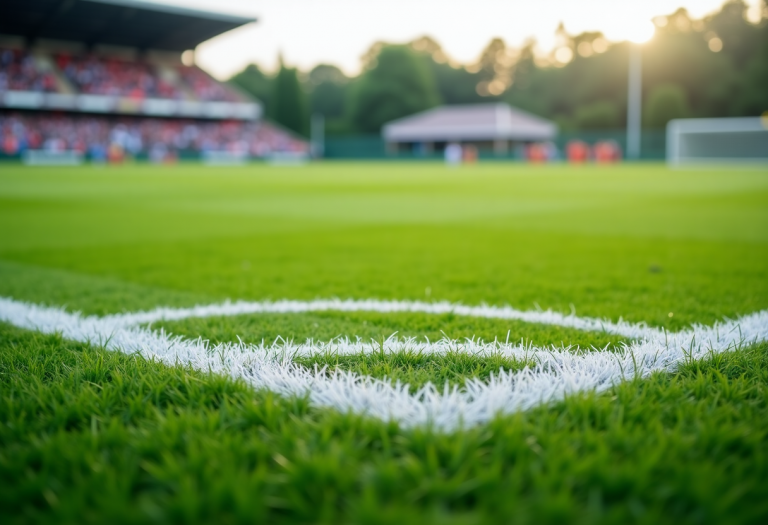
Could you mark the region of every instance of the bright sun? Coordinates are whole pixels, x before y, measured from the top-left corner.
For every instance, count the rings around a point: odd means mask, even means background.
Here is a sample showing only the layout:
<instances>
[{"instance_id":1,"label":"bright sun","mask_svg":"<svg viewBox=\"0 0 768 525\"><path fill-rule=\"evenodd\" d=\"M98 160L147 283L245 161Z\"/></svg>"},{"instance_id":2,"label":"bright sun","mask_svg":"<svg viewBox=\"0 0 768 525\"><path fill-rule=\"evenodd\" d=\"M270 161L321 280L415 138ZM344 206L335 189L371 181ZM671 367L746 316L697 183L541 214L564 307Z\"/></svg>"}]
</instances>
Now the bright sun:
<instances>
[{"instance_id":1,"label":"bright sun","mask_svg":"<svg viewBox=\"0 0 768 525\"><path fill-rule=\"evenodd\" d=\"M642 44L650 40L655 35L655 25L649 21L639 21L627 26L623 31L625 39L637 44Z\"/></svg>"}]
</instances>

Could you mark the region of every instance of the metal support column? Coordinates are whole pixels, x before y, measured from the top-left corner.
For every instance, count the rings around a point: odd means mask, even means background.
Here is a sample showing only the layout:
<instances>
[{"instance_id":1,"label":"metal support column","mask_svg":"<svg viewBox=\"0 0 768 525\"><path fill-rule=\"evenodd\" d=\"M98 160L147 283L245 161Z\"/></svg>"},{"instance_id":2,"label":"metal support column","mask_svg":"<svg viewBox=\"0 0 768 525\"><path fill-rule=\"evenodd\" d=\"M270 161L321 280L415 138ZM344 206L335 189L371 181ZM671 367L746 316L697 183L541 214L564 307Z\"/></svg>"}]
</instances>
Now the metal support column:
<instances>
[{"instance_id":1,"label":"metal support column","mask_svg":"<svg viewBox=\"0 0 768 525\"><path fill-rule=\"evenodd\" d=\"M642 50L640 45L634 44L630 44L628 83L627 137L627 148L626 155L628 159L633 160L639 159L641 154L641 126L642 104Z\"/></svg>"}]
</instances>

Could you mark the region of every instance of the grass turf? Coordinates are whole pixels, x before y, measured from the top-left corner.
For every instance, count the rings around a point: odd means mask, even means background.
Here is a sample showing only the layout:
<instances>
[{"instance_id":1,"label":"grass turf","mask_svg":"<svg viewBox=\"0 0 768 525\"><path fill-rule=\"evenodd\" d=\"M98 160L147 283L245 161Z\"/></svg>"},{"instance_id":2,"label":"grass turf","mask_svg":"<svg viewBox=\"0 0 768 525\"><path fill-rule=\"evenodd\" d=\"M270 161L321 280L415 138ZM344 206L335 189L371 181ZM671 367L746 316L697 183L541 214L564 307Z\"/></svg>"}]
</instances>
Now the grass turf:
<instances>
[{"instance_id":1,"label":"grass turf","mask_svg":"<svg viewBox=\"0 0 768 525\"><path fill-rule=\"evenodd\" d=\"M621 384L607 394L574 396L561 403L493 421L486 426L446 435L423 430L402 431L396 425L309 407L304 399L284 400L233 381L181 368L168 368L144 360L0 325L0 515L5 523L130 523L151 521L189 523L428 523L762 523L768 512L768 346L763 345L688 364L677 373Z\"/></svg>"},{"instance_id":2,"label":"grass turf","mask_svg":"<svg viewBox=\"0 0 768 525\"><path fill-rule=\"evenodd\" d=\"M378 341L392 337L434 341L446 338L460 341L468 339L517 343L521 341L544 346L562 346L577 345L583 347L614 345L623 341L622 337L598 332L586 332L568 328L510 320L474 318L449 314L441 315L418 313L336 312L328 311L297 314L267 314L185 319L181 321L168 321L152 323L152 328L161 328L171 333L193 337L201 336L215 343L243 341L253 343L270 343L279 338L299 343L309 339L317 341L327 341L338 337L359 338L365 341Z\"/></svg>"},{"instance_id":3,"label":"grass turf","mask_svg":"<svg viewBox=\"0 0 768 525\"><path fill-rule=\"evenodd\" d=\"M434 315L414 313L385 314L365 312L317 312L306 314L268 314L186 319L181 321L153 323L151 327L191 338L203 337L213 343L242 341L247 343L266 344L290 341L301 343L307 340L328 341L338 337L358 338L372 344L385 346L388 338L412 338L417 341L435 341L446 338L456 341L456 351L444 356L431 355L415 350L394 354L386 352L362 355L338 355L331 351L321 355L293 359L298 363L310 369L327 367L329 372L339 369L410 385L412 391L430 382L438 386L463 386L466 377L486 379L500 370L516 370L533 363L498 356L481 357L468 354L459 348L464 339L533 344L540 346L571 346L582 349L613 348L627 340L615 335L513 321L471 318L452 315Z\"/></svg>"},{"instance_id":4,"label":"grass turf","mask_svg":"<svg viewBox=\"0 0 768 525\"><path fill-rule=\"evenodd\" d=\"M646 322L673 330L768 308L768 180L765 170L669 170L654 165L590 168L483 165L455 171L431 164L326 164L297 168L250 167L213 170L194 166L50 169L0 165L0 295L97 314L236 299L389 298L500 304ZM757 522L766 517L766 345L755 347L705 363L688 365L677 374L621 385L609 396L582 396L447 437L308 407L303 400L282 400L223 379L158 365L4 327L0 341L3 411L0 448L3 508L9 521L120 521L457 522ZM219 340L358 336L475 337L550 344L607 345L620 339L539 325L448 316L315 313L292 316L245 316L165 323L173 332ZM521 364L472 357L374 356L320 356L303 361L408 381L457 383Z\"/></svg>"},{"instance_id":5,"label":"grass turf","mask_svg":"<svg viewBox=\"0 0 768 525\"><path fill-rule=\"evenodd\" d=\"M153 167L28 169L4 165L0 178L0 260L5 261L0 293L60 303L89 312L116 311L191 300L340 297L448 300L472 303L508 304L525 309L539 306L569 312L572 305L579 315L621 317L678 330L692 322L708 322L768 307L768 182L763 171L708 170L672 172L655 165L580 170L563 167L528 168L499 164L452 171L438 165L382 164L334 164L294 168L255 167L222 169L182 166L170 169ZM86 282L119 284L100 298ZM61 272L79 282L73 285Z\"/></svg>"}]
</instances>

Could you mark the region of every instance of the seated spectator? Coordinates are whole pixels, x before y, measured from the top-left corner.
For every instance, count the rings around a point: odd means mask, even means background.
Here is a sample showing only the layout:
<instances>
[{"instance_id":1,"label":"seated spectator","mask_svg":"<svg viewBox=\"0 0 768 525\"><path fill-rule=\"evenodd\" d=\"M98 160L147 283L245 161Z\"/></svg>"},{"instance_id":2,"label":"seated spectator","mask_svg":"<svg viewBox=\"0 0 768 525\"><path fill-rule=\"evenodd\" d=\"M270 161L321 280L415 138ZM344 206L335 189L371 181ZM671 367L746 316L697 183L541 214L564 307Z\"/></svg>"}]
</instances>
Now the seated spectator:
<instances>
[{"instance_id":1,"label":"seated spectator","mask_svg":"<svg viewBox=\"0 0 768 525\"><path fill-rule=\"evenodd\" d=\"M28 149L49 148L57 151L72 150L90 153L91 157L98 160L110 159L114 161L126 154L134 156L148 153L152 159L175 157L179 151L201 152L206 151L244 151L255 157L267 156L275 152L308 153L308 145L306 141L299 139L267 122L215 121L126 117L116 118L112 117L80 115L54 115L47 113L0 113L0 144L6 154L13 155Z\"/></svg>"},{"instance_id":2,"label":"seated spectator","mask_svg":"<svg viewBox=\"0 0 768 525\"><path fill-rule=\"evenodd\" d=\"M112 58L104 58L93 56L80 57L61 54L56 57L57 65L69 82L82 93L128 97L136 99L151 98L169 98L178 99L183 98L183 92L177 87L163 79L146 63L138 61L129 61Z\"/></svg>"},{"instance_id":3,"label":"seated spectator","mask_svg":"<svg viewBox=\"0 0 768 525\"><path fill-rule=\"evenodd\" d=\"M56 79L52 72L40 70L34 57L27 52L15 49L0 49L0 92L7 91L21 91L54 92L58 91Z\"/></svg>"},{"instance_id":4,"label":"seated spectator","mask_svg":"<svg viewBox=\"0 0 768 525\"><path fill-rule=\"evenodd\" d=\"M242 97L198 68L182 66L177 71L184 87L166 79L150 64L139 60L134 61L93 55L74 55L60 53L55 56L56 67L78 93L124 97L140 100L146 98L184 99L191 93L196 99L202 101L242 102ZM34 56L25 51L10 49L0 49L0 92L11 90L49 92L58 92L57 79L53 72L40 70Z\"/></svg>"},{"instance_id":5,"label":"seated spectator","mask_svg":"<svg viewBox=\"0 0 768 525\"><path fill-rule=\"evenodd\" d=\"M179 68L179 72L182 78L198 100L207 101L241 102L242 100L231 90L208 75L197 67L191 66L184 66Z\"/></svg>"}]
</instances>

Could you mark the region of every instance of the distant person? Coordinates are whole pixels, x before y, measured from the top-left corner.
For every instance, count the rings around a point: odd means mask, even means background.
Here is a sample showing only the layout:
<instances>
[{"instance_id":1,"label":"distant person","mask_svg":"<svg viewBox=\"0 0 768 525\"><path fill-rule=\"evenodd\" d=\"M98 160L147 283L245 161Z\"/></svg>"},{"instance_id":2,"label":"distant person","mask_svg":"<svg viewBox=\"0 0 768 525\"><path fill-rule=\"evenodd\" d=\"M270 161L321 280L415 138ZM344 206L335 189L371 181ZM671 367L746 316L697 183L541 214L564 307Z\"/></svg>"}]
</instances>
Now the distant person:
<instances>
[{"instance_id":1,"label":"distant person","mask_svg":"<svg viewBox=\"0 0 768 525\"><path fill-rule=\"evenodd\" d=\"M16 154L20 149L19 140L15 136L8 134L3 141L3 150L5 154L11 156Z\"/></svg>"},{"instance_id":2,"label":"distant person","mask_svg":"<svg viewBox=\"0 0 768 525\"><path fill-rule=\"evenodd\" d=\"M478 152L477 148L473 145L467 145L462 148L463 155L462 156L464 163L471 164L476 162L478 157Z\"/></svg>"},{"instance_id":3,"label":"distant person","mask_svg":"<svg viewBox=\"0 0 768 525\"><path fill-rule=\"evenodd\" d=\"M596 163L605 164L615 163L621 160L621 149L615 141L603 141L596 143L593 149Z\"/></svg>"},{"instance_id":4,"label":"distant person","mask_svg":"<svg viewBox=\"0 0 768 525\"><path fill-rule=\"evenodd\" d=\"M548 158L548 152L547 148L544 144L538 143L533 143L528 146L527 151L527 157L529 162L539 164L547 162Z\"/></svg>"},{"instance_id":5,"label":"distant person","mask_svg":"<svg viewBox=\"0 0 768 525\"><path fill-rule=\"evenodd\" d=\"M91 161L98 164L103 164L107 159L107 153L106 149L102 144L98 143L94 143L90 146L89 150Z\"/></svg>"},{"instance_id":6,"label":"distant person","mask_svg":"<svg viewBox=\"0 0 768 525\"><path fill-rule=\"evenodd\" d=\"M166 145L161 142L157 142L152 145L149 152L148 157L151 163L158 164L165 162L167 158L168 153L168 149Z\"/></svg>"},{"instance_id":7,"label":"distant person","mask_svg":"<svg viewBox=\"0 0 768 525\"><path fill-rule=\"evenodd\" d=\"M455 143L449 143L446 147L444 152L445 160L446 164L453 166L459 165L462 161L462 157L463 153L461 144Z\"/></svg>"},{"instance_id":8,"label":"distant person","mask_svg":"<svg viewBox=\"0 0 768 525\"><path fill-rule=\"evenodd\" d=\"M123 147L119 144L114 142L109 145L107 152L107 161L111 164L119 164L123 162L125 158L125 153Z\"/></svg>"},{"instance_id":9,"label":"distant person","mask_svg":"<svg viewBox=\"0 0 768 525\"><path fill-rule=\"evenodd\" d=\"M578 164L587 162L589 160L590 152L589 145L582 141L574 140L568 143L566 147L566 155L569 163Z\"/></svg>"},{"instance_id":10,"label":"distant person","mask_svg":"<svg viewBox=\"0 0 768 525\"><path fill-rule=\"evenodd\" d=\"M547 161L551 162L556 161L560 159L560 153L557 147L554 142L550 141L543 144L546 154Z\"/></svg>"}]
</instances>

